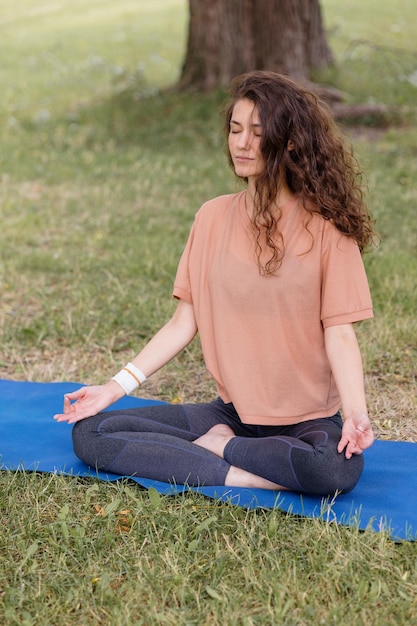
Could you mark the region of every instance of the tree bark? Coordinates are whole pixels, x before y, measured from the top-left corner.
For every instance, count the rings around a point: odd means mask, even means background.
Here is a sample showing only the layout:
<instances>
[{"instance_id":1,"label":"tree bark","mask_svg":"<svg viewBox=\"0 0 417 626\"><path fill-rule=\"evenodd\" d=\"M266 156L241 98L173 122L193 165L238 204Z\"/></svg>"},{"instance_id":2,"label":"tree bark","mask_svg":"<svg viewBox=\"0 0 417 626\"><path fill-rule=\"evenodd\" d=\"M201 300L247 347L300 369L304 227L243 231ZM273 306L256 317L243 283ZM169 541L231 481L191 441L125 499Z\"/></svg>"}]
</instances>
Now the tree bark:
<instances>
[{"instance_id":1,"label":"tree bark","mask_svg":"<svg viewBox=\"0 0 417 626\"><path fill-rule=\"evenodd\" d=\"M257 69L268 69L289 75L299 80L308 79L313 69L325 67L332 62L332 56L327 41L323 25L320 5L318 0L189 0L190 17L187 50L179 85L183 89L193 88L206 91L229 84L231 79L238 74Z\"/></svg>"}]
</instances>

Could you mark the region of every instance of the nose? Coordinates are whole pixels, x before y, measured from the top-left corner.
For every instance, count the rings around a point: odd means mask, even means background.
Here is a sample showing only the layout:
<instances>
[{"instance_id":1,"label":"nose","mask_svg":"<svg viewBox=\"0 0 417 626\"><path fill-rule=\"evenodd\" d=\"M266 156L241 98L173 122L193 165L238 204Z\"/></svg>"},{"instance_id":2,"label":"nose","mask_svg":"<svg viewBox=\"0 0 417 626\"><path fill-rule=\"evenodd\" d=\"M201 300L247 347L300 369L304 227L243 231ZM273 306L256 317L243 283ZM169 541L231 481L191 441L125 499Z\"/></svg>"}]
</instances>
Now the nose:
<instances>
[{"instance_id":1,"label":"nose","mask_svg":"<svg viewBox=\"0 0 417 626\"><path fill-rule=\"evenodd\" d=\"M251 134L249 131L243 130L238 136L238 140L237 145L239 149L241 149L245 150L249 149L251 141Z\"/></svg>"}]
</instances>

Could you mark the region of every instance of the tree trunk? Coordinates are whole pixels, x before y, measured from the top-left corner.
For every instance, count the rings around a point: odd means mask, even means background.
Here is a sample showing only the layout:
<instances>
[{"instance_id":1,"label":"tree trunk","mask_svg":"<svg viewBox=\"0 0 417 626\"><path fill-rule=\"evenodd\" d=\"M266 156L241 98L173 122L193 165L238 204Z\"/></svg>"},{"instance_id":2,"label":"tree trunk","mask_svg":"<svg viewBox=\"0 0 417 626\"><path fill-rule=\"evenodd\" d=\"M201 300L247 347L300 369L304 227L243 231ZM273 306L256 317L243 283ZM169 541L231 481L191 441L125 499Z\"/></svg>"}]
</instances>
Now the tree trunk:
<instances>
[{"instance_id":1,"label":"tree trunk","mask_svg":"<svg viewBox=\"0 0 417 626\"><path fill-rule=\"evenodd\" d=\"M190 15L187 51L178 87L185 89L192 88L206 91L229 84L232 78L241 73L257 69L268 69L289 75L300 80L309 78L312 69L325 67L333 61L327 42L322 20L320 5L318 0L189 0Z\"/></svg>"}]
</instances>

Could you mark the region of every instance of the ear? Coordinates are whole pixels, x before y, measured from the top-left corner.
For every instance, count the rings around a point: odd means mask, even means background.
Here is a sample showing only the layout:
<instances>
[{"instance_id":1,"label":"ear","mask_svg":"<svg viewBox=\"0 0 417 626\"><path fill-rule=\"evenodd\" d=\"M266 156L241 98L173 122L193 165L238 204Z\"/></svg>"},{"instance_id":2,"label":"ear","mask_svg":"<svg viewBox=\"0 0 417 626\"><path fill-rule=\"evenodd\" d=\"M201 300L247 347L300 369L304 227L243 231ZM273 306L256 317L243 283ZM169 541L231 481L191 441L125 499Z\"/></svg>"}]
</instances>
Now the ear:
<instances>
[{"instance_id":1,"label":"ear","mask_svg":"<svg viewBox=\"0 0 417 626\"><path fill-rule=\"evenodd\" d=\"M289 140L287 146L288 151L290 151L290 152L294 150L294 144L292 140Z\"/></svg>"}]
</instances>

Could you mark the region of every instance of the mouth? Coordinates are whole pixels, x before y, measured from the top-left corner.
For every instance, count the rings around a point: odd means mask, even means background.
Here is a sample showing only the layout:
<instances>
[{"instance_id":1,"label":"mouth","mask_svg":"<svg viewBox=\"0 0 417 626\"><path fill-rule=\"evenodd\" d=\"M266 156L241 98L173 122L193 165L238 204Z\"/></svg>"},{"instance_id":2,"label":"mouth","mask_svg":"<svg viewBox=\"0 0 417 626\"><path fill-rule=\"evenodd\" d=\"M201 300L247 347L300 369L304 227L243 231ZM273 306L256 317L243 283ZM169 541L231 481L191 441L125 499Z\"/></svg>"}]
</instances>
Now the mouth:
<instances>
[{"instance_id":1,"label":"mouth","mask_svg":"<svg viewBox=\"0 0 417 626\"><path fill-rule=\"evenodd\" d=\"M237 155L239 156L235 156L234 158L236 162L245 163L252 162L253 160L252 158L246 157Z\"/></svg>"}]
</instances>

